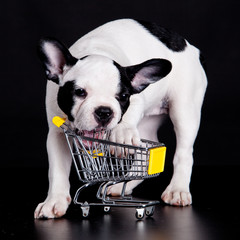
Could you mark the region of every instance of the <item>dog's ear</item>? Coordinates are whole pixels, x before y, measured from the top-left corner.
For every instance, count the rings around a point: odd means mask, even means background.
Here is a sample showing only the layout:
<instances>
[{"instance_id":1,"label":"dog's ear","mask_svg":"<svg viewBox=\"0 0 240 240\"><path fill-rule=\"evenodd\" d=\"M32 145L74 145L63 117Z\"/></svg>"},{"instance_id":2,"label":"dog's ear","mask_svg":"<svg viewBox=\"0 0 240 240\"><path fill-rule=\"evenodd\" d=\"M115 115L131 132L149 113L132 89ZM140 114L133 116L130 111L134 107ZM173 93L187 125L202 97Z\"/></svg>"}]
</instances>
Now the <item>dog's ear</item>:
<instances>
[{"instance_id":1,"label":"dog's ear","mask_svg":"<svg viewBox=\"0 0 240 240\"><path fill-rule=\"evenodd\" d=\"M78 60L70 54L69 50L59 41L53 38L42 38L39 43L38 50L38 52L40 59L44 65L47 79L51 80L56 83L58 84L65 68L73 66Z\"/></svg>"},{"instance_id":2,"label":"dog's ear","mask_svg":"<svg viewBox=\"0 0 240 240\"><path fill-rule=\"evenodd\" d=\"M172 65L170 61L163 59L151 59L140 64L132 66L126 67L125 70L126 73L131 82L131 84L135 93L138 93L144 90L148 85L160 80L170 73L171 69L172 69Z\"/></svg>"}]
</instances>

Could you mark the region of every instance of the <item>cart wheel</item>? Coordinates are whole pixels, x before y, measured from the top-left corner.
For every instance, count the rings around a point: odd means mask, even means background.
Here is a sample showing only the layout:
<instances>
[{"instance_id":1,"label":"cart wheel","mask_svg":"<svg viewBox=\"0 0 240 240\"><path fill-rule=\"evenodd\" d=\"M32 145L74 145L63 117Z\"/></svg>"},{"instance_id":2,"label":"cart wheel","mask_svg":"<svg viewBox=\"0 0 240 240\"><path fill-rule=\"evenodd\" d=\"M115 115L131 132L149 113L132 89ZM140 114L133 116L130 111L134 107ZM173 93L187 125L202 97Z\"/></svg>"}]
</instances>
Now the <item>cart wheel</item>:
<instances>
[{"instance_id":1,"label":"cart wheel","mask_svg":"<svg viewBox=\"0 0 240 240\"><path fill-rule=\"evenodd\" d=\"M151 207L146 207L145 212L145 213L148 217L153 216L155 208L155 206L149 206Z\"/></svg>"},{"instance_id":2,"label":"cart wheel","mask_svg":"<svg viewBox=\"0 0 240 240\"><path fill-rule=\"evenodd\" d=\"M105 206L104 208L104 212L109 212L111 208L109 206Z\"/></svg>"},{"instance_id":3,"label":"cart wheel","mask_svg":"<svg viewBox=\"0 0 240 240\"><path fill-rule=\"evenodd\" d=\"M144 208L137 208L136 211L136 215L135 213L136 218L140 220L143 219L144 215Z\"/></svg>"},{"instance_id":4,"label":"cart wheel","mask_svg":"<svg viewBox=\"0 0 240 240\"><path fill-rule=\"evenodd\" d=\"M89 214L90 207L89 206L87 202L85 202L81 207L82 211L82 215L83 217L87 217Z\"/></svg>"}]
</instances>

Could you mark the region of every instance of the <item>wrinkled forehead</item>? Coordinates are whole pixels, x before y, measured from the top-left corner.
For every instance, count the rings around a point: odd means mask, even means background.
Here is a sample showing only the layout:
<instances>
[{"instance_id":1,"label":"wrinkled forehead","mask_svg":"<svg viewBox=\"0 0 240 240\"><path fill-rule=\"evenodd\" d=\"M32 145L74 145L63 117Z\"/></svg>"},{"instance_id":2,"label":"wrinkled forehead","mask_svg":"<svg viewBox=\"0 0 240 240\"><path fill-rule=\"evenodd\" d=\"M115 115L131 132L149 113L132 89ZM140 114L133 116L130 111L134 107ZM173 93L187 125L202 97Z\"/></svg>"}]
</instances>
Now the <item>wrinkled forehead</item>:
<instances>
[{"instance_id":1,"label":"wrinkled forehead","mask_svg":"<svg viewBox=\"0 0 240 240\"><path fill-rule=\"evenodd\" d=\"M77 87L84 88L89 91L106 91L110 94L112 92L116 93L119 86L120 79L120 75L119 71L112 60L102 56L88 56L83 59L78 61L66 74L64 77L64 81L70 81L74 80Z\"/></svg>"}]
</instances>

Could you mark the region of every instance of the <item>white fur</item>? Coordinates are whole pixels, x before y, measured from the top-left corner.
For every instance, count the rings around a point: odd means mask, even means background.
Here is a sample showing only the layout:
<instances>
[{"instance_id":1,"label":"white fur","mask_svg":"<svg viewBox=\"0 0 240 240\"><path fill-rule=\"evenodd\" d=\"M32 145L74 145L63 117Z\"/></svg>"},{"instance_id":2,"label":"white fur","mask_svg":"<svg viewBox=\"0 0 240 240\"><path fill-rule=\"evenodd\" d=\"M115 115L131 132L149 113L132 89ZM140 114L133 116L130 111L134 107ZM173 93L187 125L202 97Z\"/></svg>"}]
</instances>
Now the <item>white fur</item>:
<instances>
[{"instance_id":1,"label":"white fur","mask_svg":"<svg viewBox=\"0 0 240 240\"><path fill-rule=\"evenodd\" d=\"M162 195L162 199L168 204L180 206L190 205L192 201L189 186L193 161L193 146L199 127L202 103L207 85L207 79L199 60L199 50L188 43L184 51L180 52L172 51L133 20L125 19L108 23L96 29L79 39L70 49L73 56L79 58L89 55L93 55L81 63L79 62L72 68L65 71L61 80L60 85L67 81L76 79L79 86L89 89L89 98L83 103L78 101L72 112L77 117L74 124L82 128L91 129L96 124L92 117L93 107L100 103L114 108L114 118L111 123L111 127L117 126L113 129L112 140L125 143L138 143L139 137L157 141L157 131L166 111L163 106L167 104L169 108L169 114L174 126L177 142L176 150L173 161L174 167L174 173L170 183ZM68 151L63 134L51 122L52 117L56 115L65 116L57 104L57 97L58 86L49 81L47 87L46 103L49 126L47 146L49 158L49 190L47 199L36 208L35 215L36 219L43 216L50 218L64 215L70 202L69 189L70 185L68 180L71 162L71 157ZM161 58L169 60L172 64L172 71L163 79L147 87L143 92L131 96L130 105L121 122L116 126L120 116L120 109L114 97L118 87L118 71L107 58L114 60L123 66L135 65L153 58ZM108 190L108 194L119 195L121 191L121 185L113 185ZM127 184L127 194L131 193L133 188L141 181L133 181Z\"/></svg>"}]
</instances>

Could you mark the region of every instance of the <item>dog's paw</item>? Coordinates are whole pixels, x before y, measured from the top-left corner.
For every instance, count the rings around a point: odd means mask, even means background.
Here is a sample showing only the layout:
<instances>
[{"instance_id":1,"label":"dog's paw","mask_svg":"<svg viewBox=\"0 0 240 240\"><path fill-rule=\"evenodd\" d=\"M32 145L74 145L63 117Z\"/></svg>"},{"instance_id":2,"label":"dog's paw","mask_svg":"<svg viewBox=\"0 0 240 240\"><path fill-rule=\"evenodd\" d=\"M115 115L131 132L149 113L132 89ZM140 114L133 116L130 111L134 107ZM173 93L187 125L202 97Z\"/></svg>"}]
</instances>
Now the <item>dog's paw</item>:
<instances>
[{"instance_id":1,"label":"dog's paw","mask_svg":"<svg viewBox=\"0 0 240 240\"><path fill-rule=\"evenodd\" d=\"M116 142L122 144L134 145L138 145L141 143L139 133L136 127L132 126L131 126L126 123L121 122L111 131L110 140L114 142Z\"/></svg>"},{"instance_id":2,"label":"dog's paw","mask_svg":"<svg viewBox=\"0 0 240 240\"><path fill-rule=\"evenodd\" d=\"M66 212L68 207L71 202L71 198L70 196L60 195L56 195L58 196L51 197L47 197L47 199L43 202L38 204L38 205L34 213L34 218L38 219L45 218L49 219L50 218L59 218L63 216Z\"/></svg>"},{"instance_id":3,"label":"dog's paw","mask_svg":"<svg viewBox=\"0 0 240 240\"><path fill-rule=\"evenodd\" d=\"M169 186L163 193L161 197L163 201L167 204L169 204L175 206L188 206L192 204L192 198L191 194L188 190L180 189L171 189Z\"/></svg>"}]
</instances>

